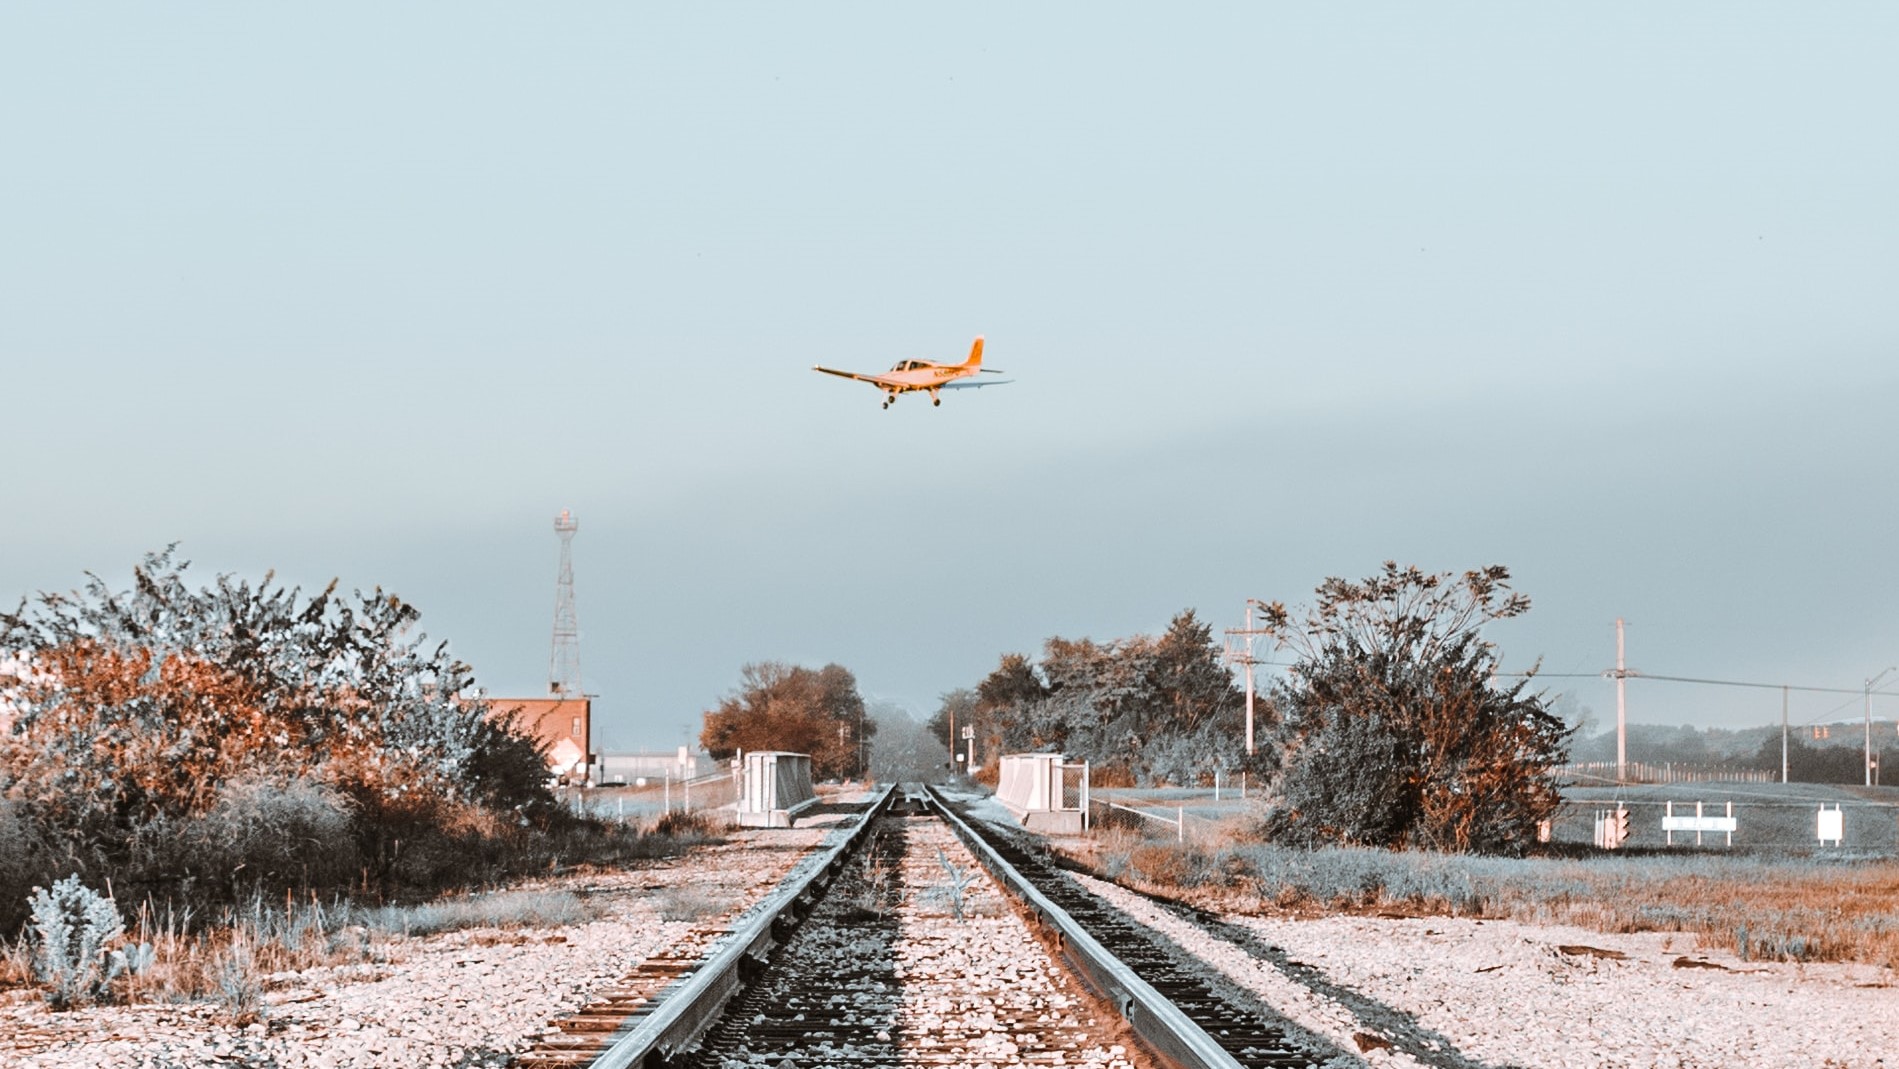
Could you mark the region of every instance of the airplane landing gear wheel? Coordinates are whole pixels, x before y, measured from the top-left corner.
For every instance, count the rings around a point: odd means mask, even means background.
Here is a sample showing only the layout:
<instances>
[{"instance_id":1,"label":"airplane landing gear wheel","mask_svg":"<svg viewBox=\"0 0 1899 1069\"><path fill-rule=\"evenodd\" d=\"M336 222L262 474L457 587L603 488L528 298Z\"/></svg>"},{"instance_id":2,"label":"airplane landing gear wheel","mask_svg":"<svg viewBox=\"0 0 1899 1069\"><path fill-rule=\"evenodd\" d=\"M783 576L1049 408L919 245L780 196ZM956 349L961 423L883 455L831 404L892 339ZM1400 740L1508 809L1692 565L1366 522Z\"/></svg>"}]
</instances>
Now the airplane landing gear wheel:
<instances>
[{"instance_id":1,"label":"airplane landing gear wheel","mask_svg":"<svg viewBox=\"0 0 1899 1069\"><path fill-rule=\"evenodd\" d=\"M940 398L935 398L931 401L933 406L940 406Z\"/></svg>"}]
</instances>

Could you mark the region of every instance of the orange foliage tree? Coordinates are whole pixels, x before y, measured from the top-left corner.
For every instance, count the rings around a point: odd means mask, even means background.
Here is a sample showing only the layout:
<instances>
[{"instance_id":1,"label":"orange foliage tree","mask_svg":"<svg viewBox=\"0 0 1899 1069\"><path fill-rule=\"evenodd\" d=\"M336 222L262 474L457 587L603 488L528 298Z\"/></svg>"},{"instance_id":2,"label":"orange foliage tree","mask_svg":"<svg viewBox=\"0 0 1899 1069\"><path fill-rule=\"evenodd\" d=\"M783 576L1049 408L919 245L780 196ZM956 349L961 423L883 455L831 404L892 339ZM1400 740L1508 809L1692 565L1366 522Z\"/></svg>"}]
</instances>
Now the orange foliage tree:
<instances>
[{"instance_id":1,"label":"orange foliage tree","mask_svg":"<svg viewBox=\"0 0 1899 1069\"><path fill-rule=\"evenodd\" d=\"M877 728L867 717L853 674L835 663L818 670L776 662L750 663L741 668L741 688L705 714L700 743L714 759L727 759L740 752L777 750L811 755L814 775L822 779L862 775L867 740Z\"/></svg>"}]
</instances>

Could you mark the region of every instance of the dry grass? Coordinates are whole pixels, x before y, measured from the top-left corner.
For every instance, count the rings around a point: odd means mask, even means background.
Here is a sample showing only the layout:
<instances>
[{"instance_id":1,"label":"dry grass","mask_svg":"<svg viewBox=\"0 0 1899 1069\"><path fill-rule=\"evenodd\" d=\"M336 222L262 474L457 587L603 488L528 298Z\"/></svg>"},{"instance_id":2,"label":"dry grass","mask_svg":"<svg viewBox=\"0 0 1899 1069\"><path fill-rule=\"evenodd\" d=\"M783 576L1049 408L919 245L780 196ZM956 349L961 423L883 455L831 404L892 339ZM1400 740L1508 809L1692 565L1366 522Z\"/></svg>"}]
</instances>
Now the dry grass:
<instances>
[{"instance_id":1,"label":"dry grass","mask_svg":"<svg viewBox=\"0 0 1899 1069\"><path fill-rule=\"evenodd\" d=\"M736 909L742 902L731 894L714 894L697 887L672 887L662 889L654 895L654 903L662 920L695 922L721 916Z\"/></svg>"},{"instance_id":2,"label":"dry grass","mask_svg":"<svg viewBox=\"0 0 1899 1069\"><path fill-rule=\"evenodd\" d=\"M190 914L143 905L127 930L130 943L151 942L154 952L152 964L140 973L120 976L112 985L112 1000L129 1003L213 1002L235 1023L251 1022L266 1014L264 996L269 975L390 959L399 941L453 930L488 928L506 931L584 924L596 912L570 892L528 889L452 897L415 905L363 908L340 902L286 900L280 905L254 900L241 909L225 911L212 925L196 924ZM0 946L0 989L34 986L29 936Z\"/></svg>"},{"instance_id":3,"label":"dry grass","mask_svg":"<svg viewBox=\"0 0 1899 1069\"><path fill-rule=\"evenodd\" d=\"M1142 890L1230 911L1355 912L1462 915L1575 925L1613 932L1661 931L1693 934L1703 948L1725 949L1749 960L1851 961L1899 970L1899 863L1889 859L1774 858L1696 853L1606 856L1568 859L1518 859L1342 848L1297 851L1224 836L1215 842L1183 843L1121 831L1096 836L1079 860L1103 876Z\"/></svg>"},{"instance_id":4,"label":"dry grass","mask_svg":"<svg viewBox=\"0 0 1899 1069\"><path fill-rule=\"evenodd\" d=\"M566 891L518 889L455 895L413 905L357 905L341 897L323 898L308 890L270 901L258 896L231 906L229 898L213 897L194 906L143 900L125 919L127 945L152 944L151 965L113 980L107 997L120 1002L215 1002L235 1020L252 1020L263 1013L263 976L388 959L397 941L456 929L489 928L504 932L582 924L594 916L593 908ZM708 813L676 813L661 818L651 827L577 824L561 833L529 836L512 861L512 870L539 868L550 872L616 868L626 860L676 856L717 840L723 830ZM24 928L0 932L0 990L37 988L30 933ZM730 900L681 894L660 907L669 917L699 919L731 909ZM405 850L404 859L462 865L474 873L470 883L501 877L510 866L494 866L449 850L440 858L423 858L424 849ZM0 896L11 894L23 877L6 866L13 856L0 849ZM16 846L17 823L0 819L0 848ZM456 827L451 832L473 834L480 829ZM11 813L0 804L0 818Z\"/></svg>"},{"instance_id":5,"label":"dry grass","mask_svg":"<svg viewBox=\"0 0 1899 1069\"><path fill-rule=\"evenodd\" d=\"M1855 961L1899 970L1899 862L1824 863L1696 856L1610 859L1605 862L1544 862L1554 868L1555 884L1578 883L1585 893L1538 894L1549 884L1533 880L1521 891L1507 884L1497 893L1499 913L1520 919L1549 919L1615 931L1679 931L1697 934L1702 946L1729 950L1745 960Z\"/></svg>"}]
</instances>

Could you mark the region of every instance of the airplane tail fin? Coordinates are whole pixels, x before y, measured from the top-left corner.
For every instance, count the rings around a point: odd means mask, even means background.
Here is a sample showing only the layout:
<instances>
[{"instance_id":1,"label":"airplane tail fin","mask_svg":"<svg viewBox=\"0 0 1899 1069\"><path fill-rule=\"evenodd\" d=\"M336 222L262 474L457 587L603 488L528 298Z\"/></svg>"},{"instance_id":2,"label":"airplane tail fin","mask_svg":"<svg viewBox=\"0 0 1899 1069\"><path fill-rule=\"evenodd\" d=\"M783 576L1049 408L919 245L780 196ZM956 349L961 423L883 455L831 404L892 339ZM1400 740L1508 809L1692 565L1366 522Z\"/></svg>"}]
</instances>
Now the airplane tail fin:
<instances>
[{"instance_id":1,"label":"airplane tail fin","mask_svg":"<svg viewBox=\"0 0 1899 1069\"><path fill-rule=\"evenodd\" d=\"M980 368L984 343L984 339L979 335L974 341L970 354L964 366Z\"/></svg>"}]
</instances>

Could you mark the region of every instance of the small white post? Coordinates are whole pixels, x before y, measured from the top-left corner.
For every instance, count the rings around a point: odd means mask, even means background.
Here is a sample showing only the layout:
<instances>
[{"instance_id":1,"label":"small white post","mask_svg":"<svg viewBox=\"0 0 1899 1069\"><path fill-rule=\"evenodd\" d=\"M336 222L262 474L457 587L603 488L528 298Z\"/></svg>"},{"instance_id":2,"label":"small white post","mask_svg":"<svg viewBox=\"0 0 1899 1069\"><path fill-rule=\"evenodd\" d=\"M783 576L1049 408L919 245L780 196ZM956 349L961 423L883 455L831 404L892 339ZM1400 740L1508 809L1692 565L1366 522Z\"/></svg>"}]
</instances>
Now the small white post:
<instances>
[{"instance_id":1,"label":"small white post","mask_svg":"<svg viewBox=\"0 0 1899 1069\"><path fill-rule=\"evenodd\" d=\"M1666 841L1666 845L1672 846L1672 801L1665 802L1665 818L1664 822Z\"/></svg>"},{"instance_id":2,"label":"small white post","mask_svg":"<svg viewBox=\"0 0 1899 1069\"><path fill-rule=\"evenodd\" d=\"M1178 825L1177 836L1177 841L1184 842L1184 806L1177 806L1177 821Z\"/></svg>"},{"instance_id":3,"label":"small white post","mask_svg":"<svg viewBox=\"0 0 1899 1069\"><path fill-rule=\"evenodd\" d=\"M1084 760L1082 767L1082 777L1080 795L1083 827L1085 831L1089 826L1090 800L1089 796L1090 788L1090 769L1089 762Z\"/></svg>"},{"instance_id":4,"label":"small white post","mask_svg":"<svg viewBox=\"0 0 1899 1069\"><path fill-rule=\"evenodd\" d=\"M1220 771L1216 768L1214 772L1214 801L1217 802L1220 800Z\"/></svg>"},{"instance_id":5,"label":"small white post","mask_svg":"<svg viewBox=\"0 0 1899 1069\"><path fill-rule=\"evenodd\" d=\"M1696 844L1698 847L1702 845L1702 833L1703 803L1697 800L1696 805Z\"/></svg>"}]
</instances>

